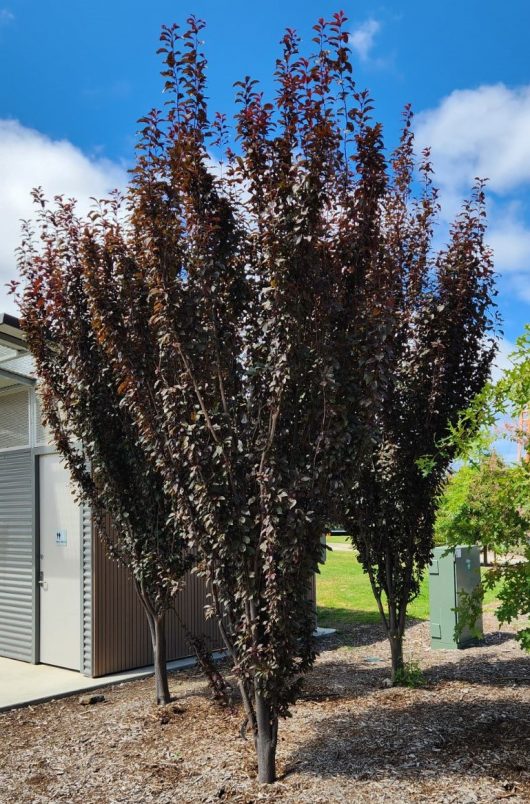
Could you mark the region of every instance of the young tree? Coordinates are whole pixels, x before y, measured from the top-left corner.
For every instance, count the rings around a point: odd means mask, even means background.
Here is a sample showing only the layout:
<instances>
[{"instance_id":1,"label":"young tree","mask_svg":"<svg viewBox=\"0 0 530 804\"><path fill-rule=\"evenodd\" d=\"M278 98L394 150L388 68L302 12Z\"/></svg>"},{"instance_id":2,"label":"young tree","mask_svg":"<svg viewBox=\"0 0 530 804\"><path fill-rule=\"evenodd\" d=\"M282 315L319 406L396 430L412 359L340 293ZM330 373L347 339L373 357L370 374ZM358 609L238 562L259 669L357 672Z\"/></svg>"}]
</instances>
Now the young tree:
<instances>
[{"instance_id":1,"label":"young tree","mask_svg":"<svg viewBox=\"0 0 530 804\"><path fill-rule=\"evenodd\" d=\"M445 544L454 545L463 543L473 545L479 543L491 545L497 557L496 561L483 575L481 584L475 592L460 601L459 623L462 627L476 622L476 608L481 606L485 590L497 587L497 594L500 604L495 613L501 623L510 622L520 615L527 616L530 612L530 545L528 537L530 530L530 465L525 461L507 466L493 451L471 465L464 465L448 478L440 498L436 517L435 532ZM526 649L530 649L530 628L524 626L519 630L518 638Z\"/></svg>"},{"instance_id":2,"label":"young tree","mask_svg":"<svg viewBox=\"0 0 530 804\"><path fill-rule=\"evenodd\" d=\"M356 316L336 351L340 362L346 424L352 446L350 455L345 457L343 482L339 503L339 516L358 550L361 563L368 575L391 646L393 680L403 667L403 641L407 604L418 594L421 577L431 557L436 499L454 451L438 446L458 416L487 380L494 349L492 306L493 280L491 253L484 243L485 221L483 182L479 182L450 229L448 245L437 253L433 250L433 231L438 211L437 193L431 182L432 170L427 150L416 166L411 112L407 108L401 142L387 164L380 129L361 126L357 141L358 156L364 166L357 192L352 198L355 225L346 230L342 246L349 256ZM419 187L414 175L419 169Z\"/></svg>"},{"instance_id":3,"label":"young tree","mask_svg":"<svg viewBox=\"0 0 530 804\"><path fill-rule=\"evenodd\" d=\"M164 490L162 477L147 458L130 413L122 404L117 376L94 333L86 290L86 256L83 251L83 225L76 216L73 202L58 197L53 210L48 206L41 192L36 190L34 197L39 209L40 243L35 240L29 224L25 225L23 242L19 251L19 264L23 285L19 298L22 327L35 360L44 415L58 450L64 459L81 497L90 504L98 532L112 558L119 560L131 573L148 622L153 648L157 702L162 705L170 701L167 676L164 622L166 613L173 605L184 575L190 567L190 554L175 522L170 519L170 501ZM94 225L104 226L95 214ZM112 534L108 528L108 516L112 524Z\"/></svg>"},{"instance_id":4,"label":"young tree","mask_svg":"<svg viewBox=\"0 0 530 804\"><path fill-rule=\"evenodd\" d=\"M524 508L524 498L521 494L521 471L525 466L506 464L496 452L492 451L477 462L462 465L459 469L447 477L438 501L435 524L435 536L440 544L456 544L460 543L490 545L496 554L505 555L513 549L524 545L526 533L530 528L530 523L526 518Z\"/></svg>"},{"instance_id":5,"label":"young tree","mask_svg":"<svg viewBox=\"0 0 530 804\"><path fill-rule=\"evenodd\" d=\"M516 554L514 559L497 563L484 575L481 591L495 586L500 605L495 613L500 622L509 622L520 616L527 618L530 614L530 542L528 536L530 516L530 463L527 458L530 451L528 430L515 424L501 429L501 435L519 443L521 458L516 464L505 467L494 464L490 471L484 456L485 446L491 442L491 429L498 423L499 417L510 417L516 422L528 411L530 397L530 325L526 325L524 334L516 341L516 348L510 357L512 363L497 383L489 383L461 416L446 441L463 459L471 457L476 460L478 455L485 467L475 490L466 500L462 515L471 526L463 538L471 542L479 529L485 528L493 536L496 551L502 556ZM516 635L523 648L530 651L530 627L524 622Z\"/></svg>"},{"instance_id":6,"label":"young tree","mask_svg":"<svg viewBox=\"0 0 530 804\"><path fill-rule=\"evenodd\" d=\"M154 110L144 119L138 158L126 200L127 220L106 206L100 226L87 226L82 234L92 330L116 373L123 408L133 417L140 432L140 442L162 474L173 504L172 519L187 536L211 591L212 604L237 676L247 722L255 741L260 782L273 782L279 717L286 715L299 690L301 676L314 662L314 608L308 592L321 555L320 539L326 520L328 473L335 462L331 446L333 383L329 320L336 284L327 251L332 241L329 225L338 135L333 123L331 87L337 70L323 46L332 45L339 60L343 51L342 19L336 21L321 42L321 58L310 62L297 58L297 38L291 30L284 38L284 57L277 62L278 119L249 78L239 83L237 129L242 155L230 154L225 172L213 168L207 143L224 141L225 123L221 116L208 123L205 100L205 60L199 48L200 22L192 18L182 35L176 25L162 30L165 88L170 99L166 114Z\"/></svg>"},{"instance_id":7,"label":"young tree","mask_svg":"<svg viewBox=\"0 0 530 804\"><path fill-rule=\"evenodd\" d=\"M464 463L456 472L449 471L442 488L437 504L436 516L434 530L434 538L436 546L443 546L448 544L460 521L462 512L467 504L470 489L476 478L477 466L472 463ZM467 528L470 523L466 523Z\"/></svg>"},{"instance_id":8,"label":"young tree","mask_svg":"<svg viewBox=\"0 0 530 804\"><path fill-rule=\"evenodd\" d=\"M320 538L329 515L328 491L336 486L342 462L334 444L343 433L334 355L338 310L347 323L353 307L345 296L341 227L347 229L358 210L346 207L347 194L356 195L355 169L347 149L358 116L366 127L367 98L354 95L346 46L345 16L315 25L316 54L300 57L296 33L288 30L275 71L278 93L274 103L267 103L250 77L239 83L236 134L240 154L228 150L227 165L215 166L210 151L226 142L226 122L221 114L209 123L205 97L205 60L198 43L203 24L192 17L182 35L176 25L162 30L163 73L168 100L165 112L154 110L143 119L137 161L125 200L116 196L82 223L71 216L59 234L57 258L62 265L81 264L87 331L80 340L102 353L108 366L110 392L118 398L118 409L131 423L134 446L145 456L171 502L170 524L186 537L211 590L211 599L238 681L246 717L256 744L259 780L273 782L279 718L287 715L300 687L301 677L314 661L314 607L307 593L321 555ZM37 270L34 292L40 291L39 260L28 252L25 271ZM358 161L366 193L371 193L369 167ZM51 293L57 292L52 271Z\"/></svg>"}]
</instances>

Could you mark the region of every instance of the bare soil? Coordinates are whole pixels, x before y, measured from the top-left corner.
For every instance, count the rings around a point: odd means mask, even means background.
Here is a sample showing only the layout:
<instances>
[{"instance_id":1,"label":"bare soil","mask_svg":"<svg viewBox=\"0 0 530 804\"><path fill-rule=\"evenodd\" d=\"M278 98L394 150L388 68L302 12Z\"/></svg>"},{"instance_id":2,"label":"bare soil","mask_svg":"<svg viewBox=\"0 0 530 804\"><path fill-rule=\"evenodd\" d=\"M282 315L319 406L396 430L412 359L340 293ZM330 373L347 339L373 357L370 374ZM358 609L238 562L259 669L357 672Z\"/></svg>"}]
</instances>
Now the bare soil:
<instances>
[{"instance_id":1,"label":"bare soil","mask_svg":"<svg viewBox=\"0 0 530 804\"><path fill-rule=\"evenodd\" d=\"M205 682L195 671L172 674L170 686L176 701L162 710L154 705L152 678L104 689L105 702L82 707L76 697L0 714L0 802L124 803L277 802L324 804L331 802L424 802L462 804L508 800L514 804L530 801L530 659L522 653L509 628L499 631L492 614L485 615L488 636L484 645L462 651L430 651L428 623L410 623L405 652L423 668L426 684L420 688L386 688L389 652L378 626L359 626L322 641L321 654L291 718L281 724L278 754L279 782L269 787L258 785L252 743L240 737L242 715L238 708L223 710L210 701Z\"/></svg>"}]
</instances>

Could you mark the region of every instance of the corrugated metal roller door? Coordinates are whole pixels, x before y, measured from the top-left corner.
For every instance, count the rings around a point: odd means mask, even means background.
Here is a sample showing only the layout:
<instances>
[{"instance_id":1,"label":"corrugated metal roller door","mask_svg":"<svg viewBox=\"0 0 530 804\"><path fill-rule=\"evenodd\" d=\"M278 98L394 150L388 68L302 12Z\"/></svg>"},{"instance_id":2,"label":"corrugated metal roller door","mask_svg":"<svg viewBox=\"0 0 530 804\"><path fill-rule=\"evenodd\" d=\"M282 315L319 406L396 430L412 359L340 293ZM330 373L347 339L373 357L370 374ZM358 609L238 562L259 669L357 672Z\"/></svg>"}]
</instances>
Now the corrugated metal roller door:
<instances>
[{"instance_id":1,"label":"corrugated metal roller door","mask_svg":"<svg viewBox=\"0 0 530 804\"><path fill-rule=\"evenodd\" d=\"M0 454L0 655L11 658L33 661L33 578L32 507L32 458L29 450Z\"/></svg>"}]
</instances>

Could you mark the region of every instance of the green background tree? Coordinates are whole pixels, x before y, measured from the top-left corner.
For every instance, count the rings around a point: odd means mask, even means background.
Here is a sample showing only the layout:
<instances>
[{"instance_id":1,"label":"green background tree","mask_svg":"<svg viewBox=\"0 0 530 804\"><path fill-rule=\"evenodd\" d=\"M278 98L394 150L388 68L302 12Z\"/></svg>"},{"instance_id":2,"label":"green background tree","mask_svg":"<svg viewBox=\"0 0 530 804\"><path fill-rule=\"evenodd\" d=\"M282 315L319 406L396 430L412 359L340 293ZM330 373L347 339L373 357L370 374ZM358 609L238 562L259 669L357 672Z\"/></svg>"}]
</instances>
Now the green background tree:
<instances>
[{"instance_id":1,"label":"green background tree","mask_svg":"<svg viewBox=\"0 0 530 804\"><path fill-rule=\"evenodd\" d=\"M515 350L510 356L510 366L496 383L489 383L456 422L446 442L463 460L475 462L475 469L467 465L465 472L471 480L459 515L454 492L460 481L455 478L454 485L449 481L449 499L442 498L439 531L449 533L451 529L447 513L452 507L461 518L462 542L469 536L469 543L489 539L501 557L516 553L517 561L499 562L483 576L483 588L492 588L497 585L500 605L496 613L501 622L509 622L518 617L528 618L530 614L530 545L528 538L530 515L530 493L529 432L518 428L519 416L528 409L530 402L530 324L517 342ZM500 435L512 442L518 442L522 459L515 464L506 466L499 461L488 456L488 446L491 442L494 428L499 435L498 424L499 418L507 418L512 423L500 429ZM530 628L524 623L517 634L524 649L530 649Z\"/></svg>"}]
</instances>

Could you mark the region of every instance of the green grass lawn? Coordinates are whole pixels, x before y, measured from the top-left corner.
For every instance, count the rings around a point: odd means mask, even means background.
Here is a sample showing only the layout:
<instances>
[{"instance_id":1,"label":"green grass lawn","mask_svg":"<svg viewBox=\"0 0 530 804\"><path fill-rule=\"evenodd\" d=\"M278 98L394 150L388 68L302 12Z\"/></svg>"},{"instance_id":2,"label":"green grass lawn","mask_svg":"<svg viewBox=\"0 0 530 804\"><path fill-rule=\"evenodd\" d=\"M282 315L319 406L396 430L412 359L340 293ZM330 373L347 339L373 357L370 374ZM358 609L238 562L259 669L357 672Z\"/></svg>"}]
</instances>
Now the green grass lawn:
<instances>
[{"instance_id":1,"label":"green grass lawn","mask_svg":"<svg viewBox=\"0 0 530 804\"><path fill-rule=\"evenodd\" d=\"M335 552L327 551L326 561L317 577L317 608L319 625L325 627L343 627L351 624L379 622L379 615L367 575L363 571L353 552ZM428 573L423 579L420 594L408 607L408 616L422 620L429 619ZM333 537L327 541L330 545L347 542L346 537ZM487 591L484 603L489 603L495 599L495 592Z\"/></svg>"}]
</instances>

